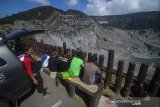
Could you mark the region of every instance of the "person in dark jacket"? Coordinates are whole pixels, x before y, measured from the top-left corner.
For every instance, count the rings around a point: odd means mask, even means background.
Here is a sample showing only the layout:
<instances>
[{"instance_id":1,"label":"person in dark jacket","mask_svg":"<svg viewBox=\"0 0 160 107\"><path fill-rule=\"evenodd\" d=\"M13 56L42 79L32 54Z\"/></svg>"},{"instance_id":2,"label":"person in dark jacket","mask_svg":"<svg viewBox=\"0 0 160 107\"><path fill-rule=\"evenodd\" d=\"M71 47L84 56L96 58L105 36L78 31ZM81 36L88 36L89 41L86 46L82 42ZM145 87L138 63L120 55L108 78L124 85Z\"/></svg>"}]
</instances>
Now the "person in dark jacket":
<instances>
[{"instance_id":1,"label":"person in dark jacket","mask_svg":"<svg viewBox=\"0 0 160 107\"><path fill-rule=\"evenodd\" d=\"M68 53L64 54L63 56L59 58L58 65L58 71L61 72L67 71L69 69L71 61L71 58L70 58Z\"/></svg>"},{"instance_id":2,"label":"person in dark jacket","mask_svg":"<svg viewBox=\"0 0 160 107\"><path fill-rule=\"evenodd\" d=\"M58 57L57 52L53 52L50 57L49 59L48 66L49 70L52 72L57 72L58 70L57 66L58 62Z\"/></svg>"}]
</instances>

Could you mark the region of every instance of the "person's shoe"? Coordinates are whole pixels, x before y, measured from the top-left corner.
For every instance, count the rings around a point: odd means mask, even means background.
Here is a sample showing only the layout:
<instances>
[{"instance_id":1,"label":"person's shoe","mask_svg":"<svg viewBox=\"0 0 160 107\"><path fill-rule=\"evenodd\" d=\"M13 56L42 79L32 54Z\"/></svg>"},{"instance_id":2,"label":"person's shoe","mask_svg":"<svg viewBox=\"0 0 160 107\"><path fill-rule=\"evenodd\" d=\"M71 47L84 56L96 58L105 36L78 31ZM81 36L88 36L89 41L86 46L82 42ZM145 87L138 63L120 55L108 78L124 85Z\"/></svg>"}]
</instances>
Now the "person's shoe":
<instances>
[{"instance_id":1,"label":"person's shoe","mask_svg":"<svg viewBox=\"0 0 160 107\"><path fill-rule=\"evenodd\" d=\"M47 92L46 96L45 94L43 98L47 98L49 95L53 93L54 92Z\"/></svg>"},{"instance_id":2,"label":"person's shoe","mask_svg":"<svg viewBox=\"0 0 160 107\"><path fill-rule=\"evenodd\" d=\"M48 89L48 87L43 88L45 89L46 92Z\"/></svg>"},{"instance_id":3,"label":"person's shoe","mask_svg":"<svg viewBox=\"0 0 160 107\"><path fill-rule=\"evenodd\" d=\"M52 94L54 92L47 92L48 95Z\"/></svg>"},{"instance_id":4,"label":"person's shoe","mask_svg":"<svg viewBox=\"0 0 160 107\"><path fill-rule=\"evenodd\" d=\"M46 96L45 94L43 98L47 98L48 96L48 94L46 94Z\"/></svg>"}]
</instances>

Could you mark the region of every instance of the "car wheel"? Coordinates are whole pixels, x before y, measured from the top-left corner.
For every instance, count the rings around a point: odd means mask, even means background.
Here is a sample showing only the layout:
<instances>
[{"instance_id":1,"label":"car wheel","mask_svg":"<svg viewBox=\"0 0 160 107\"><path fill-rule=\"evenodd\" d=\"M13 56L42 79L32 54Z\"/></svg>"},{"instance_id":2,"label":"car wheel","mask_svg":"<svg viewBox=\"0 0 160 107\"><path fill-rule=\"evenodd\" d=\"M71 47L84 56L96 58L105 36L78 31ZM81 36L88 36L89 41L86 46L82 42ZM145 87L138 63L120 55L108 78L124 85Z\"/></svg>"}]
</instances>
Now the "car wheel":
<instances>
[{"instance_id":1,"label":"car wheel","mask_svg":"<svg viewBox=\"0 0 160 107\"><path fill-rule=\"evenodd\" d=\"M6 100L4 99L0 99L0 106L3 107L11 107L10 103Z\"/></svg>"}]
</instances>

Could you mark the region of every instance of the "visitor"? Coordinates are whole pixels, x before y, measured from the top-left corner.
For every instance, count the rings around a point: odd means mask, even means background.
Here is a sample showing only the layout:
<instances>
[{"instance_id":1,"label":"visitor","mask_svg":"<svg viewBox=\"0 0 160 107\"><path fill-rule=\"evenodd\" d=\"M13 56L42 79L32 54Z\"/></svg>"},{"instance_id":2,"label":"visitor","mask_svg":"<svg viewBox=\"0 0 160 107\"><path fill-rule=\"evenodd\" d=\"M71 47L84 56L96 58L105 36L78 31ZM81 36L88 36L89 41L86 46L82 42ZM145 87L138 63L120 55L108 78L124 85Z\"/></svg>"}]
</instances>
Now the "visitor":
<instances>
[{"instance_id":1,"label":"visitor","mask_svg":"<svg viewBox=\"0 0 160 107\"><path fill-rule=\"evenodd\" d=\"M71 59L68 53L65 54L61 57L59 58L58 65L58 71L60 72L64 72L68 70L70 66L71 60Z\"/></svg>"},{"instance_id":2,"label":"visitor","mask_svg":"<svg viewBox=\"0 0 160 107\"><path fill-rule=\"evenodd\" d=\"M18 56L20 60L23 63L27 73L32 80L38 92L43 94L44 98L45 98L51 93L47 93L45 87L44 89L43 81L40 74L38 70L39 70L38 65L37 67L37 63L34 62L31 55L33 54L33 48L31 46L27 46L25 50L26 50L25 53L22 54Z\"/></svg>"},{"instance_id":3,"label":"visitor","mask_svg":"<svg viewBox=\"0 0 160 107\"><path fill-rule=\"evenodd\" d=\"M41 61L41 67L46 68L48 67L49 60L50 56L49 55L44 53L42 56Z\"/></svg>"},{"instance_id":4,"label":"visitor","mask_svg":"<svg viewBox=\"0 0 160 107\"><path fill-rule=\"evenodd\" d=\"M79 77L81 69L84 67L84 60L83 62L84 57L83 53L80 51L78 51L76 57L72 57L74 58L72 60L69 68L68 71L64 72L61 72L61 75L63 79L69 79L69 77L75 78L73 77Z\"/></svg>"},{"instance_id":5,"label":"visitor","mask_svg":"<svg viewBox=\"0 0 160 107\"><path fill-rule=\"evenodd\" d=\"M57 52L53 52L50 57L49 59L48 66L49 70L52 72L57 72L58 70L57 66L58 64L58 56Z\"/></svg>"},{"instance_id":6,"label":"visitor","mask_svg":"<svg viewBox=\"0 0 160 107\"><path fill-rule=\"evenodd\" d=\"M96 84L100 83L101 79L101 72L98 66L95 65L96 57L94 56L92 56L88 62L89 63L85 63L84 67L84 71L82 79L83 82L89 85L91 85L95 83Z\"/></svg>"}]
</instances>

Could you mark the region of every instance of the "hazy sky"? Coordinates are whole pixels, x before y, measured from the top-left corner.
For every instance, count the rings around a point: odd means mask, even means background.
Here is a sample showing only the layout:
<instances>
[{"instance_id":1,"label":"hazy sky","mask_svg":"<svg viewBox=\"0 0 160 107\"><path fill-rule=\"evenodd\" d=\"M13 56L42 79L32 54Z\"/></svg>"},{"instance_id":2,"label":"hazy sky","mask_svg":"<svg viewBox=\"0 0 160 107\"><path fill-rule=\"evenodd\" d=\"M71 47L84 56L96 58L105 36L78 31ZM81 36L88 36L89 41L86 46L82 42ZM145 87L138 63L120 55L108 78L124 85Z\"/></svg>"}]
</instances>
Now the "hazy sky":
<instances>
[{"instance_id":1,"label":"hazy sky","mask_svg":"<svg viewBox=\"0 0 160 107\"><path fill-rule=\"evenodd\" d=\"M123 14L136 12L151 11L159 11L160 9L160 0L0 0L0 17L4 17L4 16L13 14L19 12L20 12L36 7L48 5L64 10L73 9L80 10L88 14L89 15L110 15Z\"/></svg>"}]
</instances>

